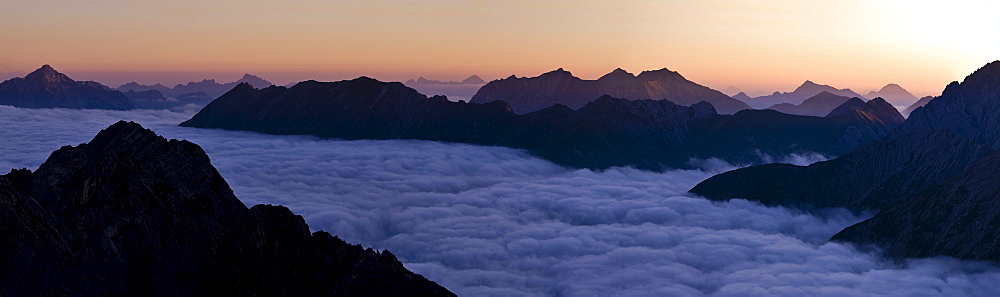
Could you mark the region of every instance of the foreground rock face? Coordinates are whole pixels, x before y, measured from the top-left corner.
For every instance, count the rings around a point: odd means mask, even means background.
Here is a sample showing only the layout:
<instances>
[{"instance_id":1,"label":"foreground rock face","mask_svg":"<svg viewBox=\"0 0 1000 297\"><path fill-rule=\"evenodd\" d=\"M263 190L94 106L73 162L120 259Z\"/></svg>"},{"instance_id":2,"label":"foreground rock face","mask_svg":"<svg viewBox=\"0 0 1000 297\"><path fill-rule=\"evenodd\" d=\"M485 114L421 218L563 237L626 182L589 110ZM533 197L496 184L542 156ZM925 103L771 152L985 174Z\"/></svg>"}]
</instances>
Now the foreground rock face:
<instances>
[{"instance_id":1,"label":"foreground rock face","mask_svg":"<svg viewBox=\"0 0 1000 297\"><path fill-rule=\"evenodd\" d=\"M871 209L880 211L873 218L849 227L837 235L833 239L875 245L894 257L952 256L967 259L1000 261L1000 222L999 191L996 185L1000 182L1000 157L997 152L1000 143L1000 61L990 63L969 76L961 83L951 83L942 96L915 110L893 137L870 145L834 160L801 167L786 165L770 165L751 167L724 173L708 179L690 191L714 199L744 198L769 204L803 207L844 207L855 210Z\"/></svg>"},{"instance_id":2,"label":"foreground rock face","mask_svg":"<svg viewBox=\"0 0 1000 297\"><path fill-rule=\"evenodd\" d=\"M665 69L642 72L637 76L618 68L596 80L583 80L560 68L533 78L518 78L513 76L503 79L492 81L483 86L469 102L476 103L487 103L495 101L503 101L509 104L516 113L524 114L547 108L555 104L564 105L574 110L603 95L619 98L634 100L644 99L667 100L679 105L688 106L704 101L713 105L720 114L731 114L751 107L718 91L690 81L676 72Z\"/></svg>"},{"instance_id":3,"label":"foreground rock face","mask_svg":"<svg viewBox=\"0 0 1000 297\"><path fill-rule=\"evenodd\" d=\"M893 127L861 111L836 117L826 118L788 115L773 111L744 110L732 116L718 115L711 104L703 102L684 107L665 100L630 100L602 96L576 110L559 104L528 114L517 116L505 102L495 101L485 104L451 102L439 96L429 98L399 83L386 83L367 78L353 80L329 83L310 81L300 83L291 88L277 87L255 89L248 85L240 85L211 103L181 126L255 131L276 134L309 134L324 137L350 139L420 139L523 148L551 161L570 167L600 169L616 166L630 166L641 169L660 170L671 168L688 168L691 158L718 158L745 163L759 163L763 154L775 156L799 152L816 152L826 154L841 154L884 136Z\"/></svg>"},{"instance_id":4,"label":"foreground rock face","mask_svg":"<svg viewBox=\"0 0 1000 297\"><path fill-rule=\"evenodd\" d=\"M994 154L990 157L982 160L964 172L921 193L904 197L901 202L882 211L872 218L847 228L834 236L834 240L850 241L883 248L891 257L917 257L950 256L963 259L1000 261L1000 197L1000 154Z\"/></svg>"},{"instance_id":5,"label":"foreground rock face","mask_svg":"<svg viewBox=\"0 0 1000 297\"><path fill-rule=\"evenodd\" d=\"M14 78L0 83L0 104L28 108L58 108L126 110L134 108L129 99L122 93L111 89L99 83L90 81L76 81L57 71L48 65L45 65L22 78Z\"/></svg>"},{"instance_id":6,"label":"foreground rock face","mask_svg":"<svg viewBox=\"0 0 1000 297\"><path fill-rule=\"evenodd\" d=\"M301 217L280 206L260 205L247 209L234 195L200 147L185 141L167 140L133 123L119 122L102 131L90 143L60 148L35 172L16 170L0 177L0 227L0 263L0 296L68 295L196 296L213 295L235 296L316 295L358 296L429 295L452 296L447 290L409 271L389 252L379 252L349 244L325 232L311 233Z\"/></svg>"}]
</instances>

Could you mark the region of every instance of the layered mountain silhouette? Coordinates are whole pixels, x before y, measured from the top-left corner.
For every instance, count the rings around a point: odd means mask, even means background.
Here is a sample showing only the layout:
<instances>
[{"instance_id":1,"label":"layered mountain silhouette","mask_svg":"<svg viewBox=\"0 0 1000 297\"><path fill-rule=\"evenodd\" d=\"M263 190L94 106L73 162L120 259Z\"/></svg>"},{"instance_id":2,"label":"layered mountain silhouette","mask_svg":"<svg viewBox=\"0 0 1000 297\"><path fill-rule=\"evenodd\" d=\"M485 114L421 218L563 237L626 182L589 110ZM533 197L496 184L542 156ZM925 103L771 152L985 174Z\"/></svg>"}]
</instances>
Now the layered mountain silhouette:
<instances>
[{"instance_id":1,"label":"layered mountain silhouette","mask_svg":"<svg viewBox=\"0 0 1000 297\"><path fill-rule=\"evenodd\" d=\"M789 103L776 104L766 108L789 114L815 116L821 117L825 116L851 98L842 96L835 95L828 92L824 91L803 101L802 103L797 105Z\"/></svg>"},{"instance_id":2,"label":"layered mountain silhouette","mask_svg":"<svg viewBox=\"0 0 1000 297\"><path fill-rule=\"evenodd\" d=\"M233 193L199 146L186 141L168 140L134 123L119 122L98 133L91 142L73 147L65 146L56 151L34 172L22 169L0 176L0 246L3 269L0 273L0 294L7 296L49 296L66 294L96 296L294 296L455 296L449 291L408 270L388 251L380 252L350 244L323 231L311 232L301 217L280 206L258 205L248 209Z\"/></svg>"},{"instance_id":3,"label":"layered mountain silhouette","mask_svg":"<svg viewBox=\"0 0 1000 297\"><path fill-rule=\"evenodd\" d=\"M738 100L742 102L747 102L748 100L752 100L752 98L750 96L743 92L740 92L730 97Z\"/></svg>"},{"instance_id":4,"label":"layered mountain silhouette","mask_svg":"<svg viewBox=\"0 0 1000 297\"><path fill-rule=\"evenodd\" d=\"M677 72L664 69L643 72L636 76L619 68L603 76L597 80L582 80L561 68L532 78L519 78L513 75L508 78L492 81L483 86L472 98L470 102L477 103L486 103L494 101L503 101L511 105L514 111L520 115L543 109L556 104L564 105L572 109L578 109L595 99L603 95L633 100L643 99L668 100L679 105L689 106L703 101L712 104L720 113L731 114L744 109L749 109L749 106L720 92L687 80Z\"/></svg>"},{"instance_id":5,"label":"layered mountain silhouette","mask_svg":"<svg viewBox=\"0 0 1000 297\"><path fill-rule=\"evenodd\" d=\"M187 94L204 93L213 99L223 94L237 85L243 83L247 83L258 88L263 88L273 85L272 83L259 77L249 74L245 74L239 80L227 83L219 83L212 79L205 79L199 82L189 82L185 84L178 84L171 89L161 84L149 85L142 85L136 82L126 83L116 89L122 92L133 91L142 91L155 90L167 97L173 98L177 98Z\"/></svg>"},{"instance_id":6,"label":"layered mountain silhouette","mask_svg":"<svg viewBox=\"0 0 1000 297\"><path fill-rule=\"evenodd\" d=\"M840 89L827 85L818 84L808 80L791 92L775 92L771 95L756 97L750 100L744 101L754 108L765 108L776 104L787 103L795 105L801 104L805 100L823 92L827 92L839 96L851 98L866 98L861 95L849 89Z\"/></svg>"},{"instance_id":7,"label":"layered mountain silhouette","mask_svg":"<svg viewBox=\"0 0 1000 297\"><path fill-rule=\"evenodd\" d=\"M909 106L903 111L903 115L905 116L909 116L913 111L920 107L924 106L934 98L933 96L926 96L921 98L916 102Z\"/></svg>"},{"instance_id":8,"label":"layered mountain silhouette","mask_svg":"<svg viewBox=\"0 0 1000 297\"><path fill-rule=\"evenodd\" d=\"M411 79L406 81L405 84L409 86L416 84L433 84L438 85L442 84L453 85L463 84L470 85L482 85L486 83L483 79L476 75L472 75L465 79L460 82L450 81L428 80L423 77L420 77L416 80Z\"/></svg>"},{"instance_id":9,"label":"layered mountain silhouette","mask_svg":"<svg viewBox=\"0 0 1000 297\"><path fill-rule=\"evenodd\" d=\"M644 169L688 168L690 159L715 157L742 163L759 163L764 156L777 156L806 152L834 155L847 152L883 136L893 128L893 124L861 111L830 118L789 115L773 111L744 110L734 115L719 115L711 104L703 102L684 107L667 100L627 100L606 95L599 97L576 110L560 104L519 116L504 101L492 101L487 104L452 102L441 96L428 97L400 83L386 83L363 77L349 81L331 82L305 81L290 88L276 87L256 89L246 83L240 85L211 103L181 126L255 131L276 134L309 134L324 137L348 139L420 139L522 148L564 166L599 169L617 166L629 166Z\"/></svg>"},{"instance_id":10,"label":"layered mountain silhouette","mask_svg":"<svg viewBox=\"0 0 1000 297\"><path fill-rule=\"evenodd\" d=\"M91 81L76 81L57 71L47 64L21 78L13 78L0 83L0 105L8 105L29 108L59 108L124 110L134 108L127 97L123 94L99 83Z\"/></svg>"},{"instance_id":11,"label":"layered mountain silhouette","mask_svg":"<svg viewBox=\"0 0 1000 297\"><path fill-rule=\"evenodd\" d=\"M918 100L918 98L897 84L888 84L877 91L872 91L865 95L866 98L874 98L879 97L894 105L905 106L911 105Z\"/></svg>"},{"instance_id":12,"label":"layered mountain silhouette","mask_svg":"<svg viewBox=\"0 0 1000 297\"><path fill-rule=\"evenodd\" d=\"M803 167L788 165L767 165L744 168L717 175L700 183L691 192L713 199L745 198L769 204L805 207L844 207L854 210L871 209L879 211L873 218L857 224L836 235L834 239L874 245L884 250L888 255L897 257L952 256L967 259L1000 260L996 238L1000 238L997 201L998 151L1000 142L1000 60L988 64L970 75L961 83L951 83L942 95L914 111L892 136L834 160Z\"/></svg>"}]
</instances>

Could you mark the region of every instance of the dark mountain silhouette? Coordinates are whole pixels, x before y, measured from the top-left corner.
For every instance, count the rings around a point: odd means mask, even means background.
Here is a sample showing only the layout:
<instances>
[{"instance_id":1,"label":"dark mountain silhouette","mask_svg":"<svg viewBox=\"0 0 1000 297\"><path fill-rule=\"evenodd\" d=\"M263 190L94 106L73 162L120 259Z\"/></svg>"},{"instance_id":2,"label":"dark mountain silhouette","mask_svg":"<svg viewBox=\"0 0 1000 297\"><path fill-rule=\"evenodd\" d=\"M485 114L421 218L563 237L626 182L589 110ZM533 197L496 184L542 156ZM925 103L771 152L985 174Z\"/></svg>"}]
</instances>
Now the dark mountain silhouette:
<instances>
[{"instance_id":1,"label":"dark mountain silhouette","mask_svg":"<svg viewBox=\"0 0 1000 297\"><path fill-rule=\"evenodd\" d=\"M988 64L970 75L961 83L955 82L949 85L941 96L916 110L900 125L899 132L888 138L836 159L803 167L780 165L764 165L735 170L712 177L693 188L692 192L714 199L745 198L770 204L819 207L846 207L853 210L868 209L880 210L875 217L848 228L833 238L878 246L891 256L914 257L946 255L969 259L999 260L996 239L1000 208L996 207L997 184L1000 136L1000 60Z\"/></svg>"},{"instance_id":2,"label":"dark mountain silhouette","mask_svg":"<svg viewBox=\"0 0 1000 297\"><path fill-rule=\"evenodd\" d=\"M865 107L866 103L865 101L859 98L855 97L856 98L851 98L835 108L829 112L826 116L834 116L842 114L849 113L850 111L857 110L861 109Z\"/></svg>"},{"instance_id":3,"label":"dark mountain silhouette","mask_svg":"<svg viewBox=\"0 0 1000 297\"><path fill-rule=\"evenodd\" d=\"M731 114L743 109L750 108L746 104L707 87L691 82L676 72L665 69L643 72L636 76L621 69L616 69L597 80L583 80L560 68L533 78L519 78L515 76L489 82L481 88L469 102L484 103L500 100L506 102L520 115L546 108L555 104L564 105L574 110L603 95L633 100L641 99L668 100L676 104L687 106L704 101L713 105L720 113Z\"/></svg>"},{"instance_id":4,"label":"dark mountain silhouette","mask_svg":"<svg viewBox=\"0 0 1000 297\"><path fill-rule=\"evenodd\" d=\"M740 92L730 97L738 100L743 102L747 102L748 100L752 100L752 98L743 92Z\"/></svg>"},{"instance_id":5,"label":"dark mountain silhouette","mask_svg":"<svg viewBox=\"0 0 1000 297\"><path fill-rule=\"evenodd\" d=\"M797 105L802 103L805 100L814 96L824 91L836 95L851 98L857 97L864 98L863 96L849 89L838 89L828 85L817 84L808 80L791 92L775 92L771 95L756 97L745 102L755 108L763 108L777 104L788 103Z\"/></svg>"},{"instance_id":6,"label":"dark mountain silhouette","mask_svg":"<svg viewBox=\"0 0 1000 297\"><path fill-rule=\"evenodd\" d=\"M0 176L0 250L4 251L0 258L4 268L0 273L0 294L7 296L85 295L92 296L304 296L328 295L345 296L455 296L445 289L408 270L388 251L379 252L348 243L323 231L312 233L301 217L280 206L258 205L248 209L234 194L200 147L187 141L167 140L134 123L119 122L102 131L90 142L73 147L65 146L56 151L34 172L24 169Z\"/></svg>"},{"instance_id":7,"label":"dark mountain silhouette","mask_svg":"<svg viewBox=\"0 0 1000 297\"><path fill-rule=\"evenodd\" d=\"M168 98L164 97L161 93L155 90L139 91L134 91L130 90L123 93L131 101L135 108L144 109L168 109L178 105L178 99Z\"/></svg>"},{"instance_id":8,"label":"dark mountain silhouette","mask_svg":"<svg viewBox=\"0 0 1000 297\"><path fill-rule=\"evenodd\" d=\"M124 94L92 81L75 81L64 74L60 73L48 65L45 65L22 78L13 78L0 83L0 105L8 105L29 108L63 108L86 109L102 109L125 110L133 107L130 101Z\"/></svg>"},{"instance_id":9,"label":"dark mountain silhouette","mask_svg":"<svg viewBox=\"0 0 1000 297\"><path fill-rule=\"evenodd\" d=\"M852 111L862 111L873 116L873 117L892 125L897 125L903 123L905 119L898 111L896 108L881 98L876 98L862 104L857 104L861 99L853 98L830 112L826 117L833 117L849 113Z\"/></svg>"},{"instance_id":10,"label":"dark mountain silhouette","mask_svg":"<svg viewBox=\"0 0 1000 297\"><path fill-rule=\"evenodd\" d=\"M775 156L798 152L841 153L879 138L891 128L883 122L861 114L827 118L788 115L772 111L744 111L732 116L718 115L711 105L704 102L685 107L666 100L629 100L602 96L575 111L565 105L557 105L524 115L516 115L504 101L494 101L485 104L452 102L441 96L427 97L399 83L385 83L364 77L353 80L327 83L310 81L300 83L291 88L273 87L257 89L243 83L210 104L181 126L255 131L276 134L309 134L324 137L350 139L419 139L514 147L526 149L539 156L565 166L602 169L614 166L630 166L643 169L687 168L691 157L718 157L750 163L760 162L762 154ZM882 131L877 134L867 135L870 131Z\"/></svg>"},{"instance_id":11,"label":"dark mountain silhouette","mask_svg":"<svg viewBox=\"0 0 1000 297\"><path fill-rule=\"evenodd\" d=\"M235 82L225 83L219 83L212 79L206 79L199 82L189 82L185 84L178 84L172 88L168 88L160 84L152 85L142 85L135 82L131 82L118 87L117 90L124 92L131 90L138 91L155 90L167 97L174 98L184 94L197 93L203 93L213 98L213 99L223 94L237 85L241 83L247 83L257 88L263 88L273 85L272 83L259 77L249 74L243 74L245 75Z\"/></svg>"},{"instance_id":12,"label":"dark mountain silhouette","mask_svg":"<svg viewBox=\"0 0 1000 297\"><path fill-rule=\"evenodd\" d=\"M137 92L150 91L156 91L162 94L171 93L171 88L158 83L154 85L142 85L134 81L132 81L116 88L116 90L123 92L133 91Z\"/></svg>"},{"instance_id":13,"label":"dark mountain silhouette","mask_svg":"<svg viewBox=\"0 0 1000 297\"><path fill-rule=\"evenodd\" d=\"M828 92L824 91L816 95L807 99L798 105L787 103L776 104L768 108L769 109L779 111L788 114L812 116L822 117L828 115L831 111L850 99L847 97L835 95Z\"/></svg>"},{"instance_id":14,"label":"dark mountain silhouette","mask_svg":"<svg viewBox=\"0 0 1000 297\"><path fill-rule=\"evenodd\" d=\"M872 91L865 95L866 98L873 98L880 97L884 99L888 102L894 105L905 106L912 104L918 100L918 98L897 84L888 84L877 91Z\"/></svg>"},{"instance_id":15,"label":"dark mountain silhouette","mask_svg":"<svg viewBox=\"0 0 1000 297\"><path fill-rule=\"evenodd\" d=\"M902 113L903 115L908 117L914 110L920 107L924 106L933 99L936 97L930 96L926 96L921 98L916 102L906 108Z\"/></svg>"},{"instance_id":16,"label":"dark mountain silhouette","mask_svg":"<svg viewBox=\"0 0 1000 297\"><path fill-rule=\"evenodd\" d=\"M696 123L692 129L695 139L688 144L691 154L700 158L721 158L731 163L744 164L758 164L762 156L784 156L797 153L817 153L827 156L837 156L845 154L885 136L898 126L898 122L884 120L866 111L858 110L835 116L822 118L810 116L791 115L771 110L743 110L731 116L718 116Z\"/></svg>"}]
</instances>

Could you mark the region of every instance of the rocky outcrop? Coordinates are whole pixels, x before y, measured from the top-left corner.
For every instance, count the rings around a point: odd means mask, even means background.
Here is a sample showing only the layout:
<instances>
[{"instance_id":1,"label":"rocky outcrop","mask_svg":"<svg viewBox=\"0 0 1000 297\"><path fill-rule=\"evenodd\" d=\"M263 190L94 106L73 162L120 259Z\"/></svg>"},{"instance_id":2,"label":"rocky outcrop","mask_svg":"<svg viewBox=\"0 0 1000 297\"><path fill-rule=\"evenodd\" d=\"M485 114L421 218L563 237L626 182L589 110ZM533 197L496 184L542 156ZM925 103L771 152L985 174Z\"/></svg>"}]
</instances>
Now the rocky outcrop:
<instances>
[{"instance_id":1,"label":"rocky outcrop","mask_svg":"<svg viewBox=\"0 0 1000 297\"><path fill-rule=\"evenodd\" d=\"M865 95L866 98L883 98L892 105L906 106L914 103L918 98L897 84L890 83L883 87L877 91L872 91Z\"/></svg>"},{"instance_id":2,"label":"rocky outcrop","mask_svg":"<svg viewBox=\"0 0 1000 297\"><path fill-rule=\"evenodd\" d=\"M574 110L603 95L633 100L644 99L667 100L679 105L689 106L704 101L713 105L720 113L731 114L743 109L749 109L747 105L720 92L687 80L677 72L665 69L643 72L636 76L621 69L617 69L596 80L583 80L560 68L533 78L520 78L513 76L488 83L479 90L470 102L477 103L485 103L495 101L504 101L511 105L515 112L523 114L543 109L556 104L564 105Z\"/></svg>"},{"instance_id":3,"label":"rocky outcrop","mask_svg":"<svg viewBox=\"0 0 1000 297\"><path fill-rule=\"evenodd\" d=\"M1000 154L993 154L991 157L981 160L964 172L923 192L902 197L899 203L885 209L869 219L847 228L834 236L832 240L847 241L879 247L888 255L894 257L920 257L949 256L964 259L1000 261L1000 198L1000 169Z\"/></svg>"},{"instance_id":4,"label":"rocky outcrop","mask_svg":"<svg viewBox=\"0 0 1000 297\"><path fill-rule=\"evenodd\" d=\"M0 294L7 296L44 296L59 295L204 296L208 295L253 296L297 295L372 296L404 295L413 296L454 296L445 289L408 270L388 251L379 252L349 244L325 232L311 233L301 217L280 206L258 205L249 209L238 200L200 147L187 141L167 140L133 123L119 122L102 131L90 143L57 149L35 172L16 170L0 177L0 239L0 261L5 268L0 273Z\"/></svg>"},{"instance_id":5,"label":"rocky outcrop","mask_svg":"<svg viewBox=\"0 0 1000 297\"><path fill-rule=\"evenodd\" d=\"M962 83L954 82L946 87L942 95L929 102L924 106L913 111L902 127L906 131L947 129L976 141L995 147L1000 147L1000 90L1000 60L988 64L966 77Z\"/></svg>"},{"instance_id":6,"label":"rocky outcrop","mask_svg":"<svg viewBox=\"0 0 1000 297\"><path fill-rule=\"evenodd\" d=\"M76 81L57 71L48 65L45 65L22 78L14 78L0 83L0 104L28 108L57 108L125 110L133 108L132 102L123 94L93 81Z\"/></svg>"},{"instance_id":7,"label":"rocky outcrop","mask_svg":"<svg viewBox=\"0 0 1000 297\"><path fill-rule=\"evenodd\" d=\"M903 115L908 117L913 111L920 107L923 107L933 99L936 97L930 96L926 96L921 98L916 102L906 108L902 113Z\"/></svg>"},{"instance_id":8,"label":"rocky outcrop","mask_svg":"<svg viewBox=\"0 0 1000 297\"><path fill-rule=\"evenodd\" d=\"M777 104L785 103L796 104L800 104L805 100L814 96L824 91L836 95L851 98L857 97L864 98L864 97L849 89L840 89L827 85L818 84L808 80L791 92L775 92L771 95L756 97L745 102L754 108L763 108Z\"/></svg>"},{"instance_id":9,"label":"rocky outcrop","mask_svg":"<svg viewBox=\"0 0 1000 297\"><path fill-rule=\"evenodd\" d=\"M824 91L803 101L802 103L797 105L788 103L777 104L767 108L788 114L812 116L822 117L827 115L836 108L837 108L852 98L837 95Z\"/></svg>"}]
</instances>

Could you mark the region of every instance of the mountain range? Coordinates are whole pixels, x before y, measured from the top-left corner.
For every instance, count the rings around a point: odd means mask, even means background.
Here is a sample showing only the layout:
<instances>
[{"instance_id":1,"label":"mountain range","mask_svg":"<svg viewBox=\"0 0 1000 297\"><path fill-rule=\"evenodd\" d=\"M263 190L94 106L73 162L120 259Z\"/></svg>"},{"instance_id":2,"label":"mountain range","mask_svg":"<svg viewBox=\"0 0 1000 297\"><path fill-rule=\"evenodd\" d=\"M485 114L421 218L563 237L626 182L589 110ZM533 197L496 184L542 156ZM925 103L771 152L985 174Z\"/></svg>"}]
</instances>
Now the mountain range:
<instances>
[{"instance_id":1,"label":"mountain range","mask_svg":"<svg viewBox=\"0 0 1000 297\"><path fill-rule=\"evenodd\" d=\"M22 168L0 176L0 244L2 269L0 273L0 296L48 296L71 295L100 296L219 296L455 296L446 289L408 270L388 250L380 252L349 244L325 231L311 232L303 219L282 206L258 205L248 208L236 197L200 147L187 141L168 140L134 123L119 122L100 132L89 143L59 148L34 172Z\"/></svg>"},{"instance_id":2,"label":"mountain range","mask_svg":"<svg viewBox=\"0 0 1000 297\"><path fill-rule=\"evenodd\" d=\"M416 80L411 79L403 83L409 86L412 85L427 84L438 85L443 84L450 85L467 84L478 85L482 85L486 83L483 79L476 75L472 75L467 78L461 81L462 82L448 81L428 80L423 77L420 77ZM254 86L259 88L258 86L254 85Z\"/></svg>"},{"instance_id":3,"label":"mountain range","mask_svg":"<svg viewBox=\"0 0 1000 297\"><path fill-rule=\"evenodd\" d=\"M646 99L667 100L679 105L689 106L704 101L713 105L719 113L731 114L744 109L749 109L749 106L720 92L687 80L678 73L667 69L644 71L637 76L619 68L595 80L584 80L575 76L561 68L533 78L511 76L507 78L492 81L480 88L470 102L477 103L486 103L494 101L503 101L509 104L517 114L524 114L544 109L555 104L560 104L575 110L580 108L589 102L603 95L632 100Z\"/></svg>"},{"instance_id":4,"label":"mountain range","mask_svg":"<svg viewBox=\"0 0 1000 297\"><path fill-rule=\"evenodd\" d=\"M852 98L837 95L824 91L807 99L798 105L787 103L776 104L766 108L789 114L813 116L817 116L822 117L827 115L836 108L837 108Z\"/></svg>"},{"instance_id":5,"label":"mountain range","mask_svg":"<svg viewBox=\"0 0 1000 297\"><path fill-rule=\"evenodd\" d=\"M914 110L898 129L884 139L833 160L814 164L806 167L780 164L763 165L734 170L709 178L693 188L691 192L713 199L743 198L773 205L786 205L810 209L818 207L843 207L857 211L868 209L879 211L874 217L843 230L833 238L878 247L888 255L898 257L952 256L956 258L1000 261L1000 229L1000 209L997 205L999 156L1000 142L1000 60L986 65L968 76L963 81L949 84L941 96Z\"/></svg>"},{"instance_id":6,"label":"mountain range","mask_svg":"<svg viewBox=\"0 0 1000 297\"><path fill-rule=\"evenodd\" d=\"M866 98L874 98L879 97L884 99L891 104L899 106L909 106L918 100L918 98L897 84L888 84L877 91L872 91L865 95Z\"/></svg>"},{"instance_id":7,"label":"mountain range","mask_svg":"<svg viewBox=\"0 0 1000 297\"><path fill-rule=\"evenodd\" d=\"M599 169L617 166L630 166L643 169L689 168L691 158L719 158L742 163L760 163L763 156L781 156L793 153L813 153L839 155L882 137L898 124L891 119L881 119L869 111L853 111L844 115L829 117L796 116L768 110L744 110L732 115L719 115L711 104L703 102L684 107L667 100L630 100L604 95L575 110L560 104L523 115L515 114L505 101L493 101L484 104L452 102L441 96L427 97L400 83L386 83L364 77L353 80L336 82L305 81L290 88L276 87L257 89L244 83L209 104L181 126L255 131L276 134L308 134L324 137L350 139L419 139L521 148L564 166ZM888 113L897 112L889 106Z\"/></svg>"},{"instance_id":8,"label":"mountain range","mask_svg":"<svg viewBox=\"0 0 1000 297\"><path fill-rule=\"evenodd\" d=\"M49 65L45 65L21 78L13 78L0 83L0 104L29 108L50 108L99 109L126 110L134 107L131 101L123 94L99 83L91 81L76 81L57 71Z\"/></svg>"},{"instance_id":9,"label":"mountain range","mask_svg":"<svg viewBox=\"0 0 1000 297\"><path fill-rule=\"evenodd\" d=\"M185 84L176 84L173 88L169 88L161 84L149 85L142 85L134 81L121 85L116 89L122 92L133 91L143 91L154 90L169 98L177 98L184 95L191 96L190 94L203 93L212 99L216 98L241 83L247 83L258 88L263 88L273 85L272 83L259 77L249 74L245 74L239 80L227 83L219 83L212 79L205 79L199 82L189 82Z\"/></svg>"},{"instance_id":10,"label":"mountain range","mask_svg":"<svg viewBox=\"0 0 1000 297\"><path fill-rule=\"evenodd\" d=\"M851 98L857 97L860 98L866 98L861 95L849 89L838 89L828 85L818 84L808 80L791 92L775 92L771 95L755 97L744 102L755 108L764 108L778 104L787 103L795 105L800 104L807 99L817 95L822 92L826 92L834 95Z\"/></svg>"}]
</instances>

